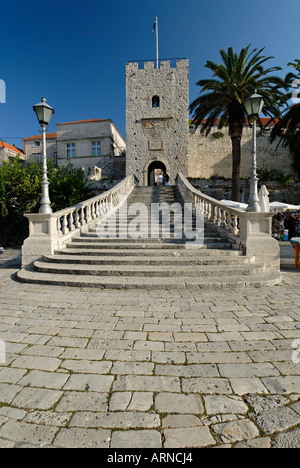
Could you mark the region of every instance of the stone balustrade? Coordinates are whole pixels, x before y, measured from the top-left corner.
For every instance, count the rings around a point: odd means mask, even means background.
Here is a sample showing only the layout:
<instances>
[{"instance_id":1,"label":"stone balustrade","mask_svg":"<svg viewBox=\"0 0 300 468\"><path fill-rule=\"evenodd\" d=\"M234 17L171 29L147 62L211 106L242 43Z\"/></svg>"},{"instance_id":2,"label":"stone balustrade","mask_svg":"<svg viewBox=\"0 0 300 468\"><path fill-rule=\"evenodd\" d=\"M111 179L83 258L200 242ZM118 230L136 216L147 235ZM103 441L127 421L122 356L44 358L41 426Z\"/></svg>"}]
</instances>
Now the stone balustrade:
<instances>
[{"instance_id":1,"label":"stone balustrade","mask_svg":"<svg viewBox=\"0 0 300 468\"><path fill-rule=\"evenodd\" d=\"M92 198L73 206L51 214L31 213L24 214L29 221L29 236L24 242L22 249L22 267L29 265L46 254L53 254L55 250L64 248L69 241L75 236L81 232L87 231L90 227L102 218L118 208L129 195L138 182L134 175L130 175L115 187L98 196Z\"/></svg>"},{"instance_id":2,"label":"stone balustrade","mask_svg":"<svg viewBox=\"0 0 300 468\"><path fill-rule=\"evenodd\" d=\"M274 214L269 212L265 213L254 213L229 207L214 198L210 197L195 189L183 175L179 173L176 179L176 184L185 202L192 203L194 209L200 209L204 216L206 223L217 229L219 233L225 235L232 243L234 248L242 250L245 255L254 256L265 264L265 268L280 270L280 252L278 243L272 236L272 218Z\"/></svg>"}]
</instances>

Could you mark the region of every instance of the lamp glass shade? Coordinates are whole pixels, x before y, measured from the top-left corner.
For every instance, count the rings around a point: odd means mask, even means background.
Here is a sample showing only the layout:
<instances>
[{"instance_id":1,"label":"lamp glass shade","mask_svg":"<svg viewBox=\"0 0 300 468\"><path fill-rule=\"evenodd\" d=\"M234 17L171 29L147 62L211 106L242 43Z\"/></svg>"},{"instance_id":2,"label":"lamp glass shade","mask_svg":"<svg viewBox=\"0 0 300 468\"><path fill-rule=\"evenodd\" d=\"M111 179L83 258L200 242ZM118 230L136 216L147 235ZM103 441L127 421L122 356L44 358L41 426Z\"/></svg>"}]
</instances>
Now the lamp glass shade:
<instances>
[{"instance_id":1,"label":"lamp glass shade","mask_svg":"<svg viewBox=\"0 0 300 468\"><path fill-rule=\"evenodd\" d=\"M33 106L33 109L37 116L38 120L41 125L47 125L49 124L54 113L54 109L46 103L46 99L44 98L43 97L41 102Z\"/></svg>"},{"instance_id":2,"label":"lamp glass shade","mask_svg":"<svg viewBox=\"0 0 300 468\"><path fill-rule=\"evenodd\" d=\"M256 93L255 93L245 101L244 106L249 117L258 117L262 111L263 109L264 104L264 100L262 96Z\"/></svg>"}]
</instances>

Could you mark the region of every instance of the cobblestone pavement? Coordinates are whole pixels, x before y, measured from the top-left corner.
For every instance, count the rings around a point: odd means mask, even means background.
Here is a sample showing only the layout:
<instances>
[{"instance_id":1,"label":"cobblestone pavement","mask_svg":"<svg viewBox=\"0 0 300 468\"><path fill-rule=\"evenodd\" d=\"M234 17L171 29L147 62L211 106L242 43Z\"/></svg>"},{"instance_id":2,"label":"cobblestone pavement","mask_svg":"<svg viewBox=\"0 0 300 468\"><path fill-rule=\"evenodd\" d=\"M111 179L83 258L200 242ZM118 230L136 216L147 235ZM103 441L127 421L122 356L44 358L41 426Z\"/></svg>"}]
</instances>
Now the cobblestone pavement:
<instances>
[{"instance_id":1,"label":"cobblestone pavement","mask_svg":"<svg viewBox=\"0 0 300 468\"><path fill-rule=\"evenodd\" d=\"M300 297L300 272L290 267L283 272L283 284L269 288L197 292L185 290L169 291L120 291L41 286L17 283L14 279L19 259L10 261L8 257L0 257L0 355L5 362L0 363L0 447L58 447L155 448L208 447L269 448L300 447Z\"/></svg>"}]
</instances>

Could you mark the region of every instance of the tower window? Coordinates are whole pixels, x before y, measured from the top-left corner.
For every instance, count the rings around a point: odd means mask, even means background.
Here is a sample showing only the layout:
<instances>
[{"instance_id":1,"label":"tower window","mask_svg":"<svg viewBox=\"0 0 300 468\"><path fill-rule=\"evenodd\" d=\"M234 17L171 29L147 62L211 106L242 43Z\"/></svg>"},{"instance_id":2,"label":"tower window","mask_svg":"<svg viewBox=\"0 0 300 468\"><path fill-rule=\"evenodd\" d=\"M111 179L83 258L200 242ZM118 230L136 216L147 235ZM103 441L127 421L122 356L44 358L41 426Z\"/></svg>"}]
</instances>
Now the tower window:
<instances>
[{"instance_id":1,"label":"tower window","mask_svg":"<svg viewBox=\"0 0 300 468\"><path fill-rule=\"evenodd\" d=\"M155 108L159 107L160 105L160 98L157 96L153 96L152 101L152 107Z\"/></svg>"}]
</instances>

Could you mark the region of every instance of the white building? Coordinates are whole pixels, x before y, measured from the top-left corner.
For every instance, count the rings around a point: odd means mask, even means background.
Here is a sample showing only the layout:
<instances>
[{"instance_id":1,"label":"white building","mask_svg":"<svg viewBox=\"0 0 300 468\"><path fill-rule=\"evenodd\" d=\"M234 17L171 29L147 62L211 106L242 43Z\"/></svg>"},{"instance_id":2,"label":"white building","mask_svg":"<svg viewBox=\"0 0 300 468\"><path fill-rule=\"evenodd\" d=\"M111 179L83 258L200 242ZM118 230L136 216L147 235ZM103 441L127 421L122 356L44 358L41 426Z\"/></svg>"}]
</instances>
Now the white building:
<instances>
[{"instance_id":1,"label":"white building","mask_svg":"<svg viewBox=\"0 0 300 468\"><path fill-rule=\"evenodd\" d=\"M35 161L41 162L42 158L42 134L22 139L23 151L26 155L26 159L28 162ZM57 133L47 133L46 136L47 158L52 159L56 162L57 158Z\"/></svg>"},{"instance_id":2,"label":"white building","mask_svg":"<svg viewBox=\"0 0 300 468\"><path fill-rule=\"evenodd\" d=\"M19 156L20 160L24 160L25 156L24 152L20 149L3 141L1 142L0 143L0 163L5 162L7 162Z\"/></svg>"},{"instance_id":3,"label":"white building","mask_svg":"<svg viewBox=\"0 0 300 468\"><path fill-rule=\"evenodd\" d=\"M121 172L120 167L125 164L125 153L126 145L125 141L113 123L110 119L90 119L80 121L68 122L57 124L57 133L47 134L47 158L54 158L59 166L63 166L71 162L75 168L84 168L86 175L90 175L95 173L95 167L101 169L98 172L104 176L118 178L117 172ZM39 159L41 155L41 148L42 142L41 135L23 139L23 148L28 160Z\"/></svg>"}]
</instances>

